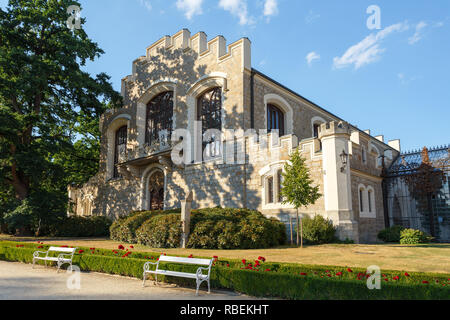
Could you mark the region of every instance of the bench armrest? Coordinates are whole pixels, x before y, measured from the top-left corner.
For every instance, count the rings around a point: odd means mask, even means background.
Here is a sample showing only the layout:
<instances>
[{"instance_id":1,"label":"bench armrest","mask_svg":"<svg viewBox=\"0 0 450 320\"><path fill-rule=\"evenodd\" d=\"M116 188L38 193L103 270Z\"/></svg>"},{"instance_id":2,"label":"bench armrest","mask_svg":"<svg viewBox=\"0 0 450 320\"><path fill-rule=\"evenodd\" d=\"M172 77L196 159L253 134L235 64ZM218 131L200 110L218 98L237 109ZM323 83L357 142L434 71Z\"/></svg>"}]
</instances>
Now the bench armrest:
<instances>
[{"instance_id":1,"label":"bench armrest","mask_svg":"<svg viewBox=\"0 0 450 320\"><path fill-rule=\"evenodd\" d=\"M144 272L148 272L150 269L150 265L155 265L157 266L156 269L158 268L159 262L149 262L151 261L145 263L143 269L144 267Z\"/></svg>"},{"instance_id":2,"label":"bench armrest","mask_svg":"<svg viewBox=\"0 0 450 320\"><path fill-rule=\"evenodd\" d=\"M39 257L39 255L40 253L45 254L49 253L47 252L40 251L36 251L33 253L33 257Z\"/></svg>"},{"instance_id":3,"label":"bench armrest","mask_svg":"<svg viewBox=\"0 0 450 320\"><path fill-rule=\"evenodd\" d=\"M210 271L210 267L206 268L207 267L199 267L197 270L196 274L198 279L200 275L204 275L203 274L202 270L208 271L208 277L209 279Z\"/></svg>"}]
</instances>

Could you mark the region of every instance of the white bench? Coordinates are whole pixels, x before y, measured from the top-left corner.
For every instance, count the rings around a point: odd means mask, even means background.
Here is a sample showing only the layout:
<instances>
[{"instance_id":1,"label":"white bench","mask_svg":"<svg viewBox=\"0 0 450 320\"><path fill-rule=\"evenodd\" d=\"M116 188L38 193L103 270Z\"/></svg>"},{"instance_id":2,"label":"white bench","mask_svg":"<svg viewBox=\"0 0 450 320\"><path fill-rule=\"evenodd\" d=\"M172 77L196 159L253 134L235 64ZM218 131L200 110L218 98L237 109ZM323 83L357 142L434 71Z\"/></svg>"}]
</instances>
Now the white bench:
<instances>
[{"instance_id":1,"label":"white bench","mask_svg":"<svg viewBox=\"0 0 450 320\"><path fill-rule=\"evenodd\" d=\"M35 251L33 254L33 267L31 268L34 268L35 262L37 260L44 260L45 262L46 267L47 265L47 261L56 262L57 262L58 268L57 272L59 272L60 267L64 264L69 263L72 271L72 262L73 256L76 250L76 248L55 247L51 247L46 251ZM56 258L48 255L52 252L62 252ZM45 254L45 256L41 256L41 254Z\"/></svg>"},{"instance_id":2,"label":"white bench","mask_svg":"<svg viewBox=\"0 0 450 320\"><path fill-rule=\"evenodd\" d=\"M146 276L147 273L155 274L155 279L157 283L157 276L158 274L162 275L180 277L196 279L196 295L198 295L198 291L200 286L202 282L207 281L208 287L208 293L210 293L210 274L212 265L214 261L214 258L210 259L206 259L188 258L168 256L161 255L156 263L150 262L146 262L144 265L143 282L143 286L145 286ZM209 266L207 267L199 267L195 273L191 273L181 272L159 269L159 262L165 262L187 264ZM156 265L156 270L150 270L150 265ZM203 274L203 271L207 271L207 274Z\"/></svg>"}]
</instances>

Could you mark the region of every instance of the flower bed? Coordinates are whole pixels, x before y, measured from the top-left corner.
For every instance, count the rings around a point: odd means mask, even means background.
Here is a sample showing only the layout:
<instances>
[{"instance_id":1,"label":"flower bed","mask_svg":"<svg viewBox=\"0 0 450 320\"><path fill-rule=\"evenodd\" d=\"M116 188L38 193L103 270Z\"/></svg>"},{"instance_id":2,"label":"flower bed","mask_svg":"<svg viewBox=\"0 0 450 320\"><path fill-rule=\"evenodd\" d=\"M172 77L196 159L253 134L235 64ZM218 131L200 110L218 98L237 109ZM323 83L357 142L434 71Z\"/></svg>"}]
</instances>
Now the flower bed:
<instances>
[{"instance_id":1,"label":"flower bed","mask_svg":"<svg viewBox=\"0 0 450 320\"><path fill-rule=\"evenodd\" d=\"M259 297L278 297L288 299L450 299L450 275L426 273L419 273L382 270L382 290L369 290L366 285L367 274L365 270L358 268L331 266L315 266L281 263L273 263L260 256L253 261L224 259L217 257L211 274L211 284L213 288L224 288ZM144 262L149 260L156 261L163 252L141 253L133 252L131 247L122 245L123 249L111 250L79 247L73 261L81 270L101 272L135 277L141 279ZM0 241L0 260L17 261L32 263L32 253L41 245L41 250L46 250L49 246L42 243L23 243ZM164 268L177 271L195 272L196 266L165 263ZM193 282L182 278L161 277L160 280L187 286L194 286Z\"/></svg>"}]
</instances>

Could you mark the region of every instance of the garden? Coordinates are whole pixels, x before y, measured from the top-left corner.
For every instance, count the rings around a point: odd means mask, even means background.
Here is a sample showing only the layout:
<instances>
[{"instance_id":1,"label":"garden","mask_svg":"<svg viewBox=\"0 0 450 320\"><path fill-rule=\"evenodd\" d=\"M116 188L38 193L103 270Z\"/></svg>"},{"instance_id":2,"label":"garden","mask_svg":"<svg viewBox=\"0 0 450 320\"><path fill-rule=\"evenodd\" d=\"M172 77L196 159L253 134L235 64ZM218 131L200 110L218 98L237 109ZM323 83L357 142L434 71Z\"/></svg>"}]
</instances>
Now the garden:
<instances>
[{"instance_id":1,"label":"garden","mask_svg":"<svg viewBox=\"0 0 450 320\"><path fill-rule=\"evenodd\" d=\"M381 276L381 290L369 290L366 285L368 275L365 268L319 265L311 265L274 262L261 255L255 257L251 259L236 259L224 258L217 254L211 275L211 287L218 289L227 289L258 297L275 297L287 299L407 299L450 299L450 274L387 270L383 270ZM81 270L99 272L134 277L142 280L143 264L148 261L156 262L160 255L169 254L164 251L147 252L143 251L135 251L134 245L125 244L120 244L114 249L106 249L91 247L78 247L73 261ZM47 250L50 245L41 241L31 242L1 241L0 246L0 260L31 263L34 250ZM163 268L171 270L189 272L195 271L195 266L174 264L167 263ZM193 282L185 279L166 277L161 277L162 281L173 283L184 286L192 286ZM200 258L201 256L191 254L183 256L193 258ZM64 248L69 245L59 245Z\"/></svg>"}]
</instances>

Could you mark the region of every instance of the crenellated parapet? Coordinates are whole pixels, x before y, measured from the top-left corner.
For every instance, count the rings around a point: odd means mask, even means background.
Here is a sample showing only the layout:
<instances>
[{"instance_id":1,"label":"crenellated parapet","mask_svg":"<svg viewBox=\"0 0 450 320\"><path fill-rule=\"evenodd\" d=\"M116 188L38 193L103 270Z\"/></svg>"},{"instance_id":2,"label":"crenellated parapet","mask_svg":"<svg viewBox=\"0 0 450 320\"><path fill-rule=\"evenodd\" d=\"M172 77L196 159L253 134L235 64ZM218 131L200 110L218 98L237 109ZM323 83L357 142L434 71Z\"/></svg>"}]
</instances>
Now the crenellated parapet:
<instances>
[{"instance_id":1,"label":"crenellated parapet","mask_svg":"<svg viewBox=\"0 0 450 320\"><path fill-rule=\"evenodd\" d=\"M187 29L183 29L171 36L166 35L148 47L147 47L145 56L142 56L134 60L132 64L132 74L127 76L122 79L122 94L123 96L127 81L128 82L136 80L138 64L146 60L151 60L152 57L160 56L163 51L167 52L181 49L182 50L195 52L199 61L206 59L210 59L212 56L216 58L218 64L222 63L233 57L235 53L239 52L241 57L241 70L247 69L251 71L251 41L247 38L242 38L232 43L227 45L225 38L220 35L208 41L207 36L204 32L199 32L191 36L191 32Z\"/></svg>"}]
</instances>

